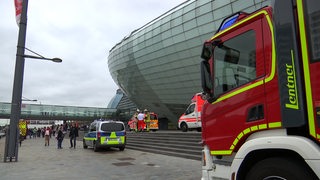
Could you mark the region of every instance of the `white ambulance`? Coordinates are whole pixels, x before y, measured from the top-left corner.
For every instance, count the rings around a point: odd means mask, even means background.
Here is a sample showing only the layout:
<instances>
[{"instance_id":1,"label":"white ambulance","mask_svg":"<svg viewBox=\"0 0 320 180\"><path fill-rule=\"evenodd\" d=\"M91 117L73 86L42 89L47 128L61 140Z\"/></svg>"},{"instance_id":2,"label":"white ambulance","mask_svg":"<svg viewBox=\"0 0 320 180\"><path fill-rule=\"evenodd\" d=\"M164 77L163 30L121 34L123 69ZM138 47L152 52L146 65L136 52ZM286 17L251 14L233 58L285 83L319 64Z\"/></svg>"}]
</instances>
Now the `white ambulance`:
<instances>
[{"instance_id":1,"label":"white ambulance","mask_svg":"<svg viewBox=\"0 0 320 180\"><path fill-rule=\"evenodd\" d=\"M202 93L197 93L192 97L191 102L191 103L186 110L185 113L181 115L178 121L178 129L180 129L184 132L195 129L200 132L201 130L201 110L204 103L205 102L202 97Z\"/></svg>"}]
</instances>

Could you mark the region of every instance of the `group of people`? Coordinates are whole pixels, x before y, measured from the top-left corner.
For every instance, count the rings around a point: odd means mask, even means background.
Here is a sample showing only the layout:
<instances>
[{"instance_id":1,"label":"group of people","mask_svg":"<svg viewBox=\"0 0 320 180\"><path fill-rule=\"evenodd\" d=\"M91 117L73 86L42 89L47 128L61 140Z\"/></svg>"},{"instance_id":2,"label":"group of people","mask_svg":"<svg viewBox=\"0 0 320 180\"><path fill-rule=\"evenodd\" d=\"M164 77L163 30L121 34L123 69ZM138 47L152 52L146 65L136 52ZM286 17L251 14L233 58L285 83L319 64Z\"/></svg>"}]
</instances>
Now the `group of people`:
<instances>
[{"instance_id":1,"label":"group of people","mask_svg":"<svg viewBox=\"0 0 320 180\"><path fill-rule=\"evenodd\" d=\"M62 149L62 143L63 141L68 128L66 125L56 125L49 127L51 126L40 128L36 128L28 129L28 134L30 137L31 138L41 137L41 134L45 141L45 146L49 146L51 137L54 136L57 141L57 147L58 149ZM78 128L75 123L74 123L69 126L70 149L71 148L76 148L76 137L79 137ZM20 147L21 145L21 139L20 141Z\"/></svg>"},{"instance_id":2,"label":"group of people","mask_svg":"<svg viewBox=\"0 0 320 180\"><path fill-rule=\"evenodd\" d=\"M56 126L46 127L42 128L44 129L42 135L43 133L43 136L45 140L45 146L49 146L50 144L50 140L53 135L58 141L58 149L60 149L59 146L59 138L62 144L62 142L64 136L64 132L63 134L65 127L64 129L64 125L58 125Z\"/></svg>"},{"instance_id":3,"label":"group of people","mask_svg":"<svg viewBox=\"0 0 320 180\"><path fill-rule=\"evenodd\" d=\"M31 128L30 127L27 131L27 136L28 134L30 139L33 138L41 137L44 138L45 136L45 130L46 132L47 128L50 128L50 138L52 134L53 136L55 132L55 130L54 126L50 126L52 127L35 128L37 127Z\"/></svg>"},{"instance_id":4,"label":"group of people","mask_svg":"<svg viewBox=\"0 0 320 180\"><path fill-rule=\"evenodd\" d=\"M75 124L71 124L69 131L70 145L69 149L70 148L74 148L75 150L76 146L76 137L80 136L79 135L78 132L78 128ZM56 138L57 139L57 143L58 149L63 149L62 144L64 137L65 134L61 127L58 130Z\"/></svg>"},{"instance_id":5,"label":"group of people","mask_svg":"<svg viewBox=\"0 0 320 180\"><path fill-rule=\"evenodd\" d=\"M144 125L146 125L146 131L148 132L150 129L150 112L146 109L143 111L141 111L137 110L133 116L134 117L132 117L135 123L135 129L137 132L141 132L144 131Z\"/></svg>"}]
</instances>

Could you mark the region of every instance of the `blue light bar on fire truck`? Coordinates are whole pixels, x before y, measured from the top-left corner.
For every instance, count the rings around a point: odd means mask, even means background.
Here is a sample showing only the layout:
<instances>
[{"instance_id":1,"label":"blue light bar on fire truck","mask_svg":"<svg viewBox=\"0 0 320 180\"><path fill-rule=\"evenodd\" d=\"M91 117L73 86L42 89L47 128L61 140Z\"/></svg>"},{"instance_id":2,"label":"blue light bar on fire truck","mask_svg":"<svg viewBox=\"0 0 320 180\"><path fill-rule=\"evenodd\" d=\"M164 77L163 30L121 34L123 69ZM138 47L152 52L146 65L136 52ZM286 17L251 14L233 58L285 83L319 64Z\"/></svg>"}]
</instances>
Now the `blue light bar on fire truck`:
<instances>
[{"instance_id":1,"label":"blue light bar on fire truck","mask_svg":"<svg viewBox=\"0 0 320 180\"><path fill-rule=\"evenodd\" d=\"M242 12L238 12L224 19L221 24L216 33L217 33L231 26L237 22L245 16L248 14L243 12Z\"/></svg>"}]
</instances>

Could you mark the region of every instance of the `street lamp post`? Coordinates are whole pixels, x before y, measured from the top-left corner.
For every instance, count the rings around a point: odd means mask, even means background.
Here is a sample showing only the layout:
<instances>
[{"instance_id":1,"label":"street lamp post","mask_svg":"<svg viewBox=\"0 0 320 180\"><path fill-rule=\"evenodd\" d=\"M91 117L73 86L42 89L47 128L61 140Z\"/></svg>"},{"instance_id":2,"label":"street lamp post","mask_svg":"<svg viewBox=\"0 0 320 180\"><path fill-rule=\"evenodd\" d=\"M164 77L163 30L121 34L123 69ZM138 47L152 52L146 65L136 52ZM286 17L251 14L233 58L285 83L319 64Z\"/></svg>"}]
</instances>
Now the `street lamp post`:
<instances>
[{"instance_id":1,"label":"street lamp post","mask_svg":"<svg viewBox=\"0 0 320 180\"><path fill-rule=\"evenodd\" d=\"M27 18L28 0L23 0L22 7L21 17L19 25L19 32L17 50L15 70L13 88L12 97L11 110L10 123L9 130L6 135L6 139L4 157L4 162L10 161L10 162L14 161L18 162L18 145L19 131L18 124L20 119L21 113L21 107L23 82L24 68L25 58L33 58L37 59L50 60L54 62L61 62L62 60L58 58L54 58L52 59L41 56L24 55L25 49L26 30L27 24Z\"/></svg>"},{"instance_id":2,"label":"street lamp post","mask_svg":"<svg viewBox=\"0 0 320 180\"><path fill-rule=\"evenodd\" d=\"M59 63L63 61L59 58L50 58L40 57L28 55L23 55L23 57L28 58L32 58L36 59L47 60Z\"/></svg>"},{"instance_id":3,"label":"street lamp post","mask_svg":"<svg viewBox=\"0 0 320 180\"><path fill-rule=\"evenodd\" d=\"M25 47L25 49L31 52L36 55L38 56L26 55L27 54L22 55L20 55L26 58L31 58L36 59L47 60L52 61L57 63L61 63L63 61L59 58L54 57L56 58L47 58L41 55L40 54L33 51Z\"/></svg>"},{"instance_id":4,"label":"street lamp post","mask_svg":"<svg viewBox=\"0 0 320 180\"><path fill-rule=\"evenodd\" d=\"M14 79L12 98L10 122L9 131L6 137L6 144L5 149L4 162L11 161L13 160L18 161L18 140L19 134L18 123L20 118L21 112L21 105L22 87L23 83L24 61L25 63L24 57L19 55L24 55L25 48L24 50L26 36L27 16L27 12L28 0L24 0L22 4L22 9L20 22L19 27L19 33L17 51Z\"/></svg>"}]
</instances>

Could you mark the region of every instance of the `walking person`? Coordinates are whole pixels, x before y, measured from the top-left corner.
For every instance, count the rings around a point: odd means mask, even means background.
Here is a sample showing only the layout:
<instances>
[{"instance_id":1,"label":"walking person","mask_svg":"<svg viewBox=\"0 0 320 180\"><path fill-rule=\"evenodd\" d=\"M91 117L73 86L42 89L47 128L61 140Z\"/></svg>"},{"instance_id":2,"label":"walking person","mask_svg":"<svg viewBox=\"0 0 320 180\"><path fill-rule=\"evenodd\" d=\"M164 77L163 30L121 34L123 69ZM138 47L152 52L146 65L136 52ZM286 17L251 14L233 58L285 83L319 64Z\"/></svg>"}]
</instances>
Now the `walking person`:
<instances>
[{"instance_id":1,"label":"walking person","mask_svg":"<svg viewBox=\"0 0 320 180\"><path fill-rule=\"evenodd\" d=\"M19 143L20 147L21 147L23 139L24 140L25 139L21 132L19 134Z\"/></svg>"},{"instance_id":2,"label":"walking person","mask_svg":"<svg viewBox=\"0 0 320 180\"><path fill-rule=\"evenodd\" d=\"M137 132L138 130L138 118L137 117L139 112L138 109L132 117L133 122L134 126L133 124L134 128L134 131Z\"/></svg>"},{"instance_id":3,"label":"walking person","mask_svg":"<svg viewBox=\"0 0 320 180\"><path fill-rule=\"evenodd\" d=\"M36 138L37 134L37 130L35 126L33 130L32 129L32 134L33 138Z\"/></svg>"},{"instance_id":4,"label":"walking person","mask_svg":"<svg viewBox=\"0 0 320 180\"><path fill-rule=\"evenodd\" d=\"M41 133L43 138L45 137L45 133L46 127L45 127L41 129Z\"/></svg>"},{"instance_id":5,"label":"walking person","mask_svg":"<svg viewBox=\"0 0 320 180\"><path fill-rule=\"evenodd\" d=\"M138 119L138 131L142 132L144 129L144 113L141 112L143 111L140 111L137 117Z\"/></svg>"},{"instance_id":6,"label":"walking person","mask_svg":"<svg viewBox=\"0 0 320 180\"><path fill-rule=\"evenodd\" d=\"M55 138L56 129L55 125L52 125L51 128L52 132L51 135L53 135ZM52 136L50 136L50 137L51 137Z\"/></svg>"},{"instance_id":7,"label":"walking person","mask_svg":"<svg viewBox=\"0 0 320 180\"><path fill-rule=\"evenodd\" d=\"M50 134L50 129L48 126L44 131L45 142L45 146L49 146Z\"/></svg>"},{"instance_id":8,"label":"walking person","mask_svg":"<svg viewBox=\"0 0 320 180\"><path fill-rule=\"evenodd\" d=\"M28 130L28 133L30 140L33 136L33 131L30 127Z\"/></svg>"},{"instance_id":9,"label":"walking person","mask_svg":"<svg viewBox=\"0 0 320 180\"><path fill-rule=\"evenodd\" d=\"M58 149L62 149L62 143L64 136L62 129L62 127L60 127L58 128L57 137L58 145Z\"/></svg>"},{"instance_id":10,"label":"walking person","mask_svg":"<svg viewBox=\"0 0 320 180\"><path fill-rule=\"evenodd\" d=\"M150 113L146 108L144 111L145 114L144 121L146 125L146 131L149 132L150 128L150 124L151 120L150 117Z\"/></svg>"},{"instance_id":11,"label":"walking person","mask_svg":"<svg viewBox=\"0 0 320 180\"><path fill-rule=\"evenodd\" d=\"M78 129L75 124L72 124L71 126L69 135L70 139L70 148L74 148L75 150L76 146L76 137L78 137Z\"/></svg>"},{"instance_id":12,"label":"walking person","mask_svg":"<svg viewBox=\"0 0 320 180\"><path fill-rule=\"evenodd\" d=\"M38 128L36 133L36 137L40 137L39 138L41 137L41 130L42 129Z\"/></svg>"}]
</instances>

